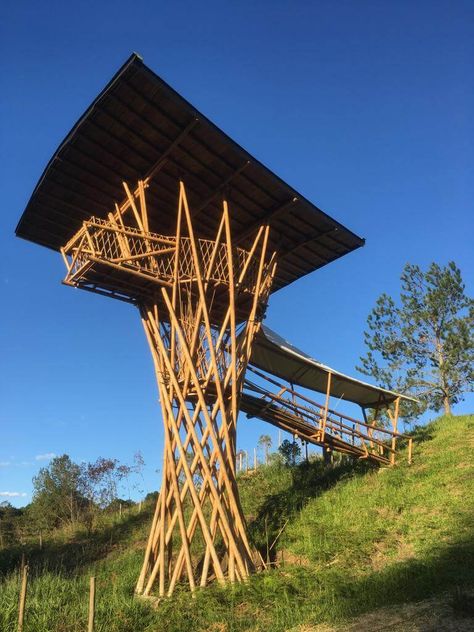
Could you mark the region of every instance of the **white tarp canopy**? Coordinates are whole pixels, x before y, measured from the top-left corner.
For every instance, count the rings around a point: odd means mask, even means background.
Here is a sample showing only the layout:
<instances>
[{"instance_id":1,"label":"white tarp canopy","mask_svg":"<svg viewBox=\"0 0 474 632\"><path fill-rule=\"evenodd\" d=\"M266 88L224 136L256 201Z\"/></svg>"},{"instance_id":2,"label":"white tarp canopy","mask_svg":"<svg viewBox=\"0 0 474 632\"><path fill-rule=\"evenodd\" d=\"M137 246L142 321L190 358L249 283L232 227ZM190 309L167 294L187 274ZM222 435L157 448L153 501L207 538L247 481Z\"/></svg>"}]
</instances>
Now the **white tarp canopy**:
<instances>
[{"instance_id":1,"label":"white tarp canopy","mask_svg":"<svg viewBox=\"0 0 474 632\"><path fill-rule=\"evenodd\" d=\"M325 394L327 390L328 374L331 373L331 380L330 395L358 404L364 408L374 408L378 405L389 404L399 397L411 401L416 401L414 398L399 394L367 383L341 373L319 362L293 346L272 330L263 325L254 340L250 364L262 370L272 374L294 385L298 385L313 391Z\"/></svg>"}]
</instances>

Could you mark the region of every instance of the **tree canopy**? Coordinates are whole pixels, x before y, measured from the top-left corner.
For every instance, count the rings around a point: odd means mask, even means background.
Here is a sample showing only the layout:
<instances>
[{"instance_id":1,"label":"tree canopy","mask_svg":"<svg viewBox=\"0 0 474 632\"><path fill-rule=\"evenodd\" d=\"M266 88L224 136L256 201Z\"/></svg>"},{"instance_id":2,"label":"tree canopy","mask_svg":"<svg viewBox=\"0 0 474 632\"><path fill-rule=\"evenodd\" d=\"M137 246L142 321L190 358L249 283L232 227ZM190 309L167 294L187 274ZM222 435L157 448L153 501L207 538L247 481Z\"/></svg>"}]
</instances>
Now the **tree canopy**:
<instances>
[{"instance_id":1,"label":"tree canopy","mask_svg":"<svg viewBox=\"0 0 474 632\"><path fill-rule=\"evenodd\" d=\"M286 439L280 444L278 451L282 457L285 464L286 465L291 467L297 464L299 458L301 454L301 449L296 441L290 441Z\"/></svg>"},{"instance_id":2,"label":"tree canopy","mask_svg":"<svg viewBox=\"0 0 474 632\"><path fill-rule=\"evenodd\" d=\"M84 506L86 501L84 496L81 492L81 467L73 462L68 455L64 455L53 458L49 465L40 469L38 475L34 477L33 482L34 490L31 511L32 517L40 527L57 526L69 522L74 522L77 518L80 509Z\"/></svg>"},{"instance_id":3,"label":"tree canopy","mask_svg":"<svg viewBox=\"0 0 474 632\"><path fill-rule=\"evenodd\" d=\"M270 435L264 434L265 435L261 435L258 441L258 445L263 448L264 452L265 464L268 464L268 452L272 445L272 440Z\"/></svg>"},{"instance_id":4,"label":"tree canopy","mask_svg":"<svg viewBox=\"0 0 474 632\"><path fill-rule=\"evenodd\" d=\"M140 453L136 453L132 466L121 464L117 459L100 457L93 462L77 464L66 454L53 458L48 466L41 468L38 474L33 480L34 491L32 503L27 508L29 520L39 530L52 528L81 521L91 530L99 511L113 509L117 502L126 503L118 495L125 483L130 496L130 475L142 476L143 458Z\"/></svg>"},{"instance_id":5,"label":"tree canopy","mask_svg":"<svg viewBox=\"0 0 474 632\"><path fill-rule=\"evenodd\" d=\"M474 301L466 295L461 273L453 261L443 267L433 262L425 272L418 265L406 264L401 277L401 293L398 301L384 293L378 299L367 320L368 329L364 335L368 351L361 359L359 371L374 378L382 386L399 392L414 394L420 401L419 405L404 404L402 414L408 419L428 408L438 411L444 409L445 414L451 414L451 407L463 399L466 392L473 389L474 375Z\"/></svg>"}]
</instances>

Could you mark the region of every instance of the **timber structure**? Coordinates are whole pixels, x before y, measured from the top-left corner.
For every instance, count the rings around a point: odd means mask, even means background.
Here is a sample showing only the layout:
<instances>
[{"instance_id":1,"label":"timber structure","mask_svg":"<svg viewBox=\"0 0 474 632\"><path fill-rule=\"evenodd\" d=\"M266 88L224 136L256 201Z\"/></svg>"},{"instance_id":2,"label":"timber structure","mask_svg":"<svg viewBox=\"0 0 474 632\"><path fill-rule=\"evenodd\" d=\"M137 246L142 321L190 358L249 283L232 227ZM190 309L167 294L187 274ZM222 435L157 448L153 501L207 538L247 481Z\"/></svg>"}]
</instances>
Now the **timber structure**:
<instances>
[{"instance_id":1,"label":"timber structure","mask_svg":"<svg viewBox=\"0 0 474 632\"><path fill-rule=\"evenodd\" d=\"M17 235L61 253L66 267L65 284L131 303L137 308L152 355L160 398L164 430L164 446L162 483L136 591L139 595L171 595L177 584L186 582L192 591L214 579L221 583L241 581L263 563L248 539L235 477L237 418L240 406L281 427L288 427L288 416L293 415L291 431L296 433L295 410L301 436L309 432L303 406L267 416L272 407L285 405L267 394L265 413L249 392L250 382L244 387L245 374L271 293L363 245L364 241L307 200L239 146L153 72L135 54L130 57L71 130L46 167L17 226ZM336 435L330 431L334 417L327 408L324 414L325 435L318 434L320 444L330 439L338 450Z\"/></svg>"}]
</instances>

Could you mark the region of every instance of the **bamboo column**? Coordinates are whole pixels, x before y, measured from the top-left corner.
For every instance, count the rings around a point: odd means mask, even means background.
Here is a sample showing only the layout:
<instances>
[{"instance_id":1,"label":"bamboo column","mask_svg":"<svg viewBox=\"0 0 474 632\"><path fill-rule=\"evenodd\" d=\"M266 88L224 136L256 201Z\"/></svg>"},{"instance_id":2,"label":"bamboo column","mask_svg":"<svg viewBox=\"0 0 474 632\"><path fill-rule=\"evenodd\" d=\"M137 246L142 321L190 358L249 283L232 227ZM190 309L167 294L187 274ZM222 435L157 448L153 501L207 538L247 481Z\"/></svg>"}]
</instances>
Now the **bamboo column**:
<instances>
[{"instance_id":1,"label":"bamboo column","mask_svg":"<svg viewBox=\"0 0 474 632\"><path fill-rule=\"evenodd\" d=\"M275 270L274 256L267 262L268 227L260 227L250 250L237 252L232 245L228 205L224 201L222 218L211 251L205 251L196 237L183 183L181 182L176 233L176 246L172 287L163 287L156 302L144 302L140 307L142 321L154 362L164 423L165 441L162 484L136 592L148 597L156 586L159 596L171 595L177 583L185 580L192 592L198 585L204 586L214 578L223 583L244 580L259 564L247 538L246 527L235 480L236 454L236 426L241 388L254 337L260 326L262 306L266 304ZM214 300L219 291L219 302Z\"/></svg>"}]
</instances>

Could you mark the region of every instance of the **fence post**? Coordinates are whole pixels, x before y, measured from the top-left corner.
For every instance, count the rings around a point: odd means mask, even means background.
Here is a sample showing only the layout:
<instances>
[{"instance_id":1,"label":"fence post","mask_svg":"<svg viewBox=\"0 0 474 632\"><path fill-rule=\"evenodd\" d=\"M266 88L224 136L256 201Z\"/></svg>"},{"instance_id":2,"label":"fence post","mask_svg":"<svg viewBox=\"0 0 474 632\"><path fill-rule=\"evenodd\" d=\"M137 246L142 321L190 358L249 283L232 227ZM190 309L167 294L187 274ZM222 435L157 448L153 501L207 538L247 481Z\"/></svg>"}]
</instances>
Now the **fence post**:
<instances>
[{"instance_id":1,"label":"fence post","mask_svg":"<svg viewBox=\"0 0 474 632\"><path fill-rule=\"evenodd\" d=\"M94 632L94 625L95 603L95 577L90 576L90 580L89 603L88 629L88 632Z\"/></svg>"},{"instance_id":2,"label":"fence post","mask_svg":"<svg viewBox=\"0 0 474 632\"><path fill-rule=\"evenodd\" d=\"M22 632L24 619L26 598L27 588L28 565L23 565L22 572L22 579L20 597L19 603L18 626L18 632Z\"/></svg>"}]
</instances>

